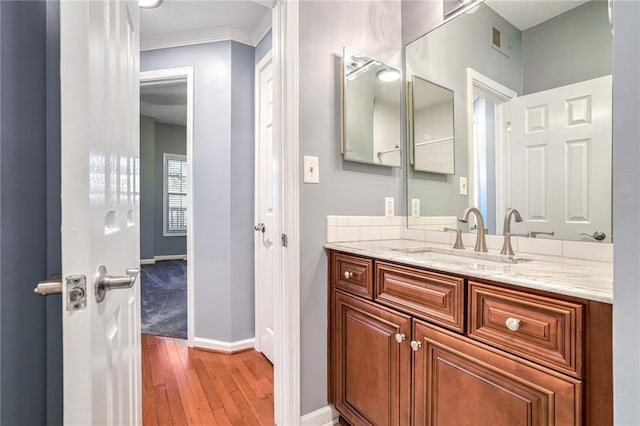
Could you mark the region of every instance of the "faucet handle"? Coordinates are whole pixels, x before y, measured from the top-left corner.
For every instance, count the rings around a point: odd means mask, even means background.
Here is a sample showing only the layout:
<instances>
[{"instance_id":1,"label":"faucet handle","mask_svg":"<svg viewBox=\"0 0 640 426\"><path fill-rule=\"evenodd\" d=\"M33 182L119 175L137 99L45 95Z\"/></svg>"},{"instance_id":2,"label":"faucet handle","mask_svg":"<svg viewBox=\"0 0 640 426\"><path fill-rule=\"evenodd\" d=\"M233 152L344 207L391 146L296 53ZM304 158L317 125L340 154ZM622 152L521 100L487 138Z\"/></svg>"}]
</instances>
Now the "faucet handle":
<instances>
[{"instance_id":1,"label":"faucet handle","mask_svg":"<svg viewBox=\"0 0 640 426\"><path fill-rule=\"evenodd\" d=\"M450 232L455 232L456 234L456 239L453 248L456 249L464 250L465 248L462 239L462 229L445 227L443 231Z\"/></svg>"}]
</instances>

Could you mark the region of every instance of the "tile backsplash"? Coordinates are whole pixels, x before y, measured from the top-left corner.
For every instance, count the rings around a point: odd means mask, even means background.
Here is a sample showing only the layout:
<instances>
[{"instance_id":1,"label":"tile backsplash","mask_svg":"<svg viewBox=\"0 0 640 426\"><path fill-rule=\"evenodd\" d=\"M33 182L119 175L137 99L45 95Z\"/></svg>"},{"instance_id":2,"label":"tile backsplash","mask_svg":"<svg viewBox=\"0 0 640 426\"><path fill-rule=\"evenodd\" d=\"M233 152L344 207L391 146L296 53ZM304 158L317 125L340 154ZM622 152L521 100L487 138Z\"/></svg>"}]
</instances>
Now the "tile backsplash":
<instances>
[{"instance_id":1,"label":"tile backsplash","mask_svg":"<svg viewBox=\"0 0 640 426\"><path fill-rule=\"evenodd\" d=\"M405 239L421 241L437 244L453 245L455 238L455 233L434 230L447 226L454 228L456 224L455 217L440 217L418 218L397 216L389 218L382 216L327 216L327 242L348 242ZM555 239L512 237L512 245L515 252L519 255L531 254L571 258L613 263L613 244L556 240ZM486 235L487 247L490 252L500 252L503 242L503 236ZM476 235L472 233L463 233L463 242L468 249L474 247ZM411 225L411 230L405 226L407 222Z\"/></svg>"}]
</instances>

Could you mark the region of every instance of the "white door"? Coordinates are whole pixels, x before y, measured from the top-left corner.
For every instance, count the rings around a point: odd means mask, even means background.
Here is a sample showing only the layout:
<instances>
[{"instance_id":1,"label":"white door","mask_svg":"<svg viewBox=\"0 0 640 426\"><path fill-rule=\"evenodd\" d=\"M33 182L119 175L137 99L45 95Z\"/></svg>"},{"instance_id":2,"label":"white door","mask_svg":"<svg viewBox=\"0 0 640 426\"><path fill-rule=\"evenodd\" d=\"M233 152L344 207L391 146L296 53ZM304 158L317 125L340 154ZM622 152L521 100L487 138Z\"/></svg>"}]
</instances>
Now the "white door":
<instances>
[{"instance_id":1,"label":"white door","mask_svg":"<svg viewBox=\"0 0 640 426\"><path fill-rule=\"evenodd\" d=\"M255 217L256 225L255 248L255 273L256 339L255 349L261 352L273 363L274 359L274 318L273 301L274 286L278 279L278 270L274 250L278 237L276 216L277 196L277 160L274 156L273 147L273 64L270 52L256 65L256 138L255 173Z\"/></svg>"},{"instance_id":2,"label":"white door","mask_svg":"<svg viewBox=\"0 0 640 426\"><path fill-rule=\"evenodd\" d=\"M532 231L555 232L554 238L573 240L583 238L579 234L592 234L597 231L606 233L606 242L611 240L611 165L612 125L611 121L612 87L611 75L516 98L510 101L511 115L510 154L511 184L509 207L517 208L524 218L524 223L514 223L512 232L519 233Z\"/></svg>"},{"instance_id":3,"label":"white door","mask_svg":"<svg viewBox=\"0 0 640 426\"><path fill-rule=\"evenodd\" d=\"M140 288L135 269L139 263L139 86L138 78L139 60L138 1L88 0L68 0L60 3L61 35L62 196L63 335L64 359L64 423L70 425L141 425ZM107 291L102 302L98 302L95 287L99 265L104 265L107 273L121 279L112 281L112 287L123 287ZM86 277L86 306L66 301L82 295L71 291L74 279L80 283Z\"/></svg>"}]
</instances>

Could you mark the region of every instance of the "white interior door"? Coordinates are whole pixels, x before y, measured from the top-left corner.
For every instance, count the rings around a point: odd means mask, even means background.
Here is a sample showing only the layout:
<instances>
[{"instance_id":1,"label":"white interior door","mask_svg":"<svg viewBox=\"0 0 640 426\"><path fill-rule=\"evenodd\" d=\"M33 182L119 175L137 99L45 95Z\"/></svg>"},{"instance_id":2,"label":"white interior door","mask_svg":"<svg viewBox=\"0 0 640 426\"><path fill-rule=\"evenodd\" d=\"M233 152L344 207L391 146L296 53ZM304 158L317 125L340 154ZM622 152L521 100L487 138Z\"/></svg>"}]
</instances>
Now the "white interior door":
<instances>
[{"instance_id":1,"label":"white interior door","mask_svg":"<svg viewBox=\"0 0 640 426\"><path fill-rule=\"evenodd\" d=\"M511 115L510 155L511 185L509 207L518 208L525 222L513 224L513 232L518 233L533 231L554 232L556 238L573 240L579 239L581 233L593 234L596 230L606 233L606 241L611 241L611 161L612 125L611 121L612 87L611 75L516 98L510 101Z\"/></svg>"},{"instance_id":2,"label":"white interior door","mask_svg":"<svg viewBox=\"0 0 640 426\"><path fill-rule=\"evenodd\" d=\"M273 64L271 54L267 54L256 66L256 120L255 199L256 232L255 243L255 282L256 293L255 297L256 315L256 350L263 353L273 364L274 358L274 317L273 302L274 286L278 279L279 269L276 264L274 250L278 235L276 216L277 196L277 160L274 156L273 143Z\"/></svg>"},{"instance_id":3,"label":"white interior door","mask_svg":"<svg viewBox=\"0 0 640 426\"><path fill-rule=\"evenodd\" d=\"M136 268L139 263L139 60L138 3L133 1L93 0L61 1L60 10L61 30L62 202L63 333L64 355L64 423L76 425L135 425L141 423L140 290L135 269L125 272L129 268ZM98 268L103 264L108 274L122 277L111 281L111 287L122 287L107 292L102 302L98 302L95 286ZM68 301L82 295L71 290L74 280L79 282L86 277L86 306Z\"/></svg>"}]
</instances>

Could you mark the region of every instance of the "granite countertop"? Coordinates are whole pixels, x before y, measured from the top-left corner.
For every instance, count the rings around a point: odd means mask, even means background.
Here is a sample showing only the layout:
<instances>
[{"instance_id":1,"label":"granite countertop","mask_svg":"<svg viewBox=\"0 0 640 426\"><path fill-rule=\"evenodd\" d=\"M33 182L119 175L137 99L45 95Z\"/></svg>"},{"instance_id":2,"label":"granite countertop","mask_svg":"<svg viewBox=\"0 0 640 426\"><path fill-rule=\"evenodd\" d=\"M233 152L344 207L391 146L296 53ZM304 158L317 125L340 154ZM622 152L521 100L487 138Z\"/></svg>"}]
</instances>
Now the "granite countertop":
<instances>
[{"instance_id":1,"label":"granite countertop","mask_svg":"<svg viewBox=\"0 0 640 426\"><path fill-rule=\"evenodd\" d=\"M506 257L491 253L482 259L471 249L465 249L463 255L447 246L411 240L386 240L382 241L348 242L327 243L324 248L426 268L499 282L607 303L613 303L613 267L611 263L582 260L551 256L531 255L522 255L512 260L520 263L503 263L498 260Z\"/></svg>"}]
</instances>

